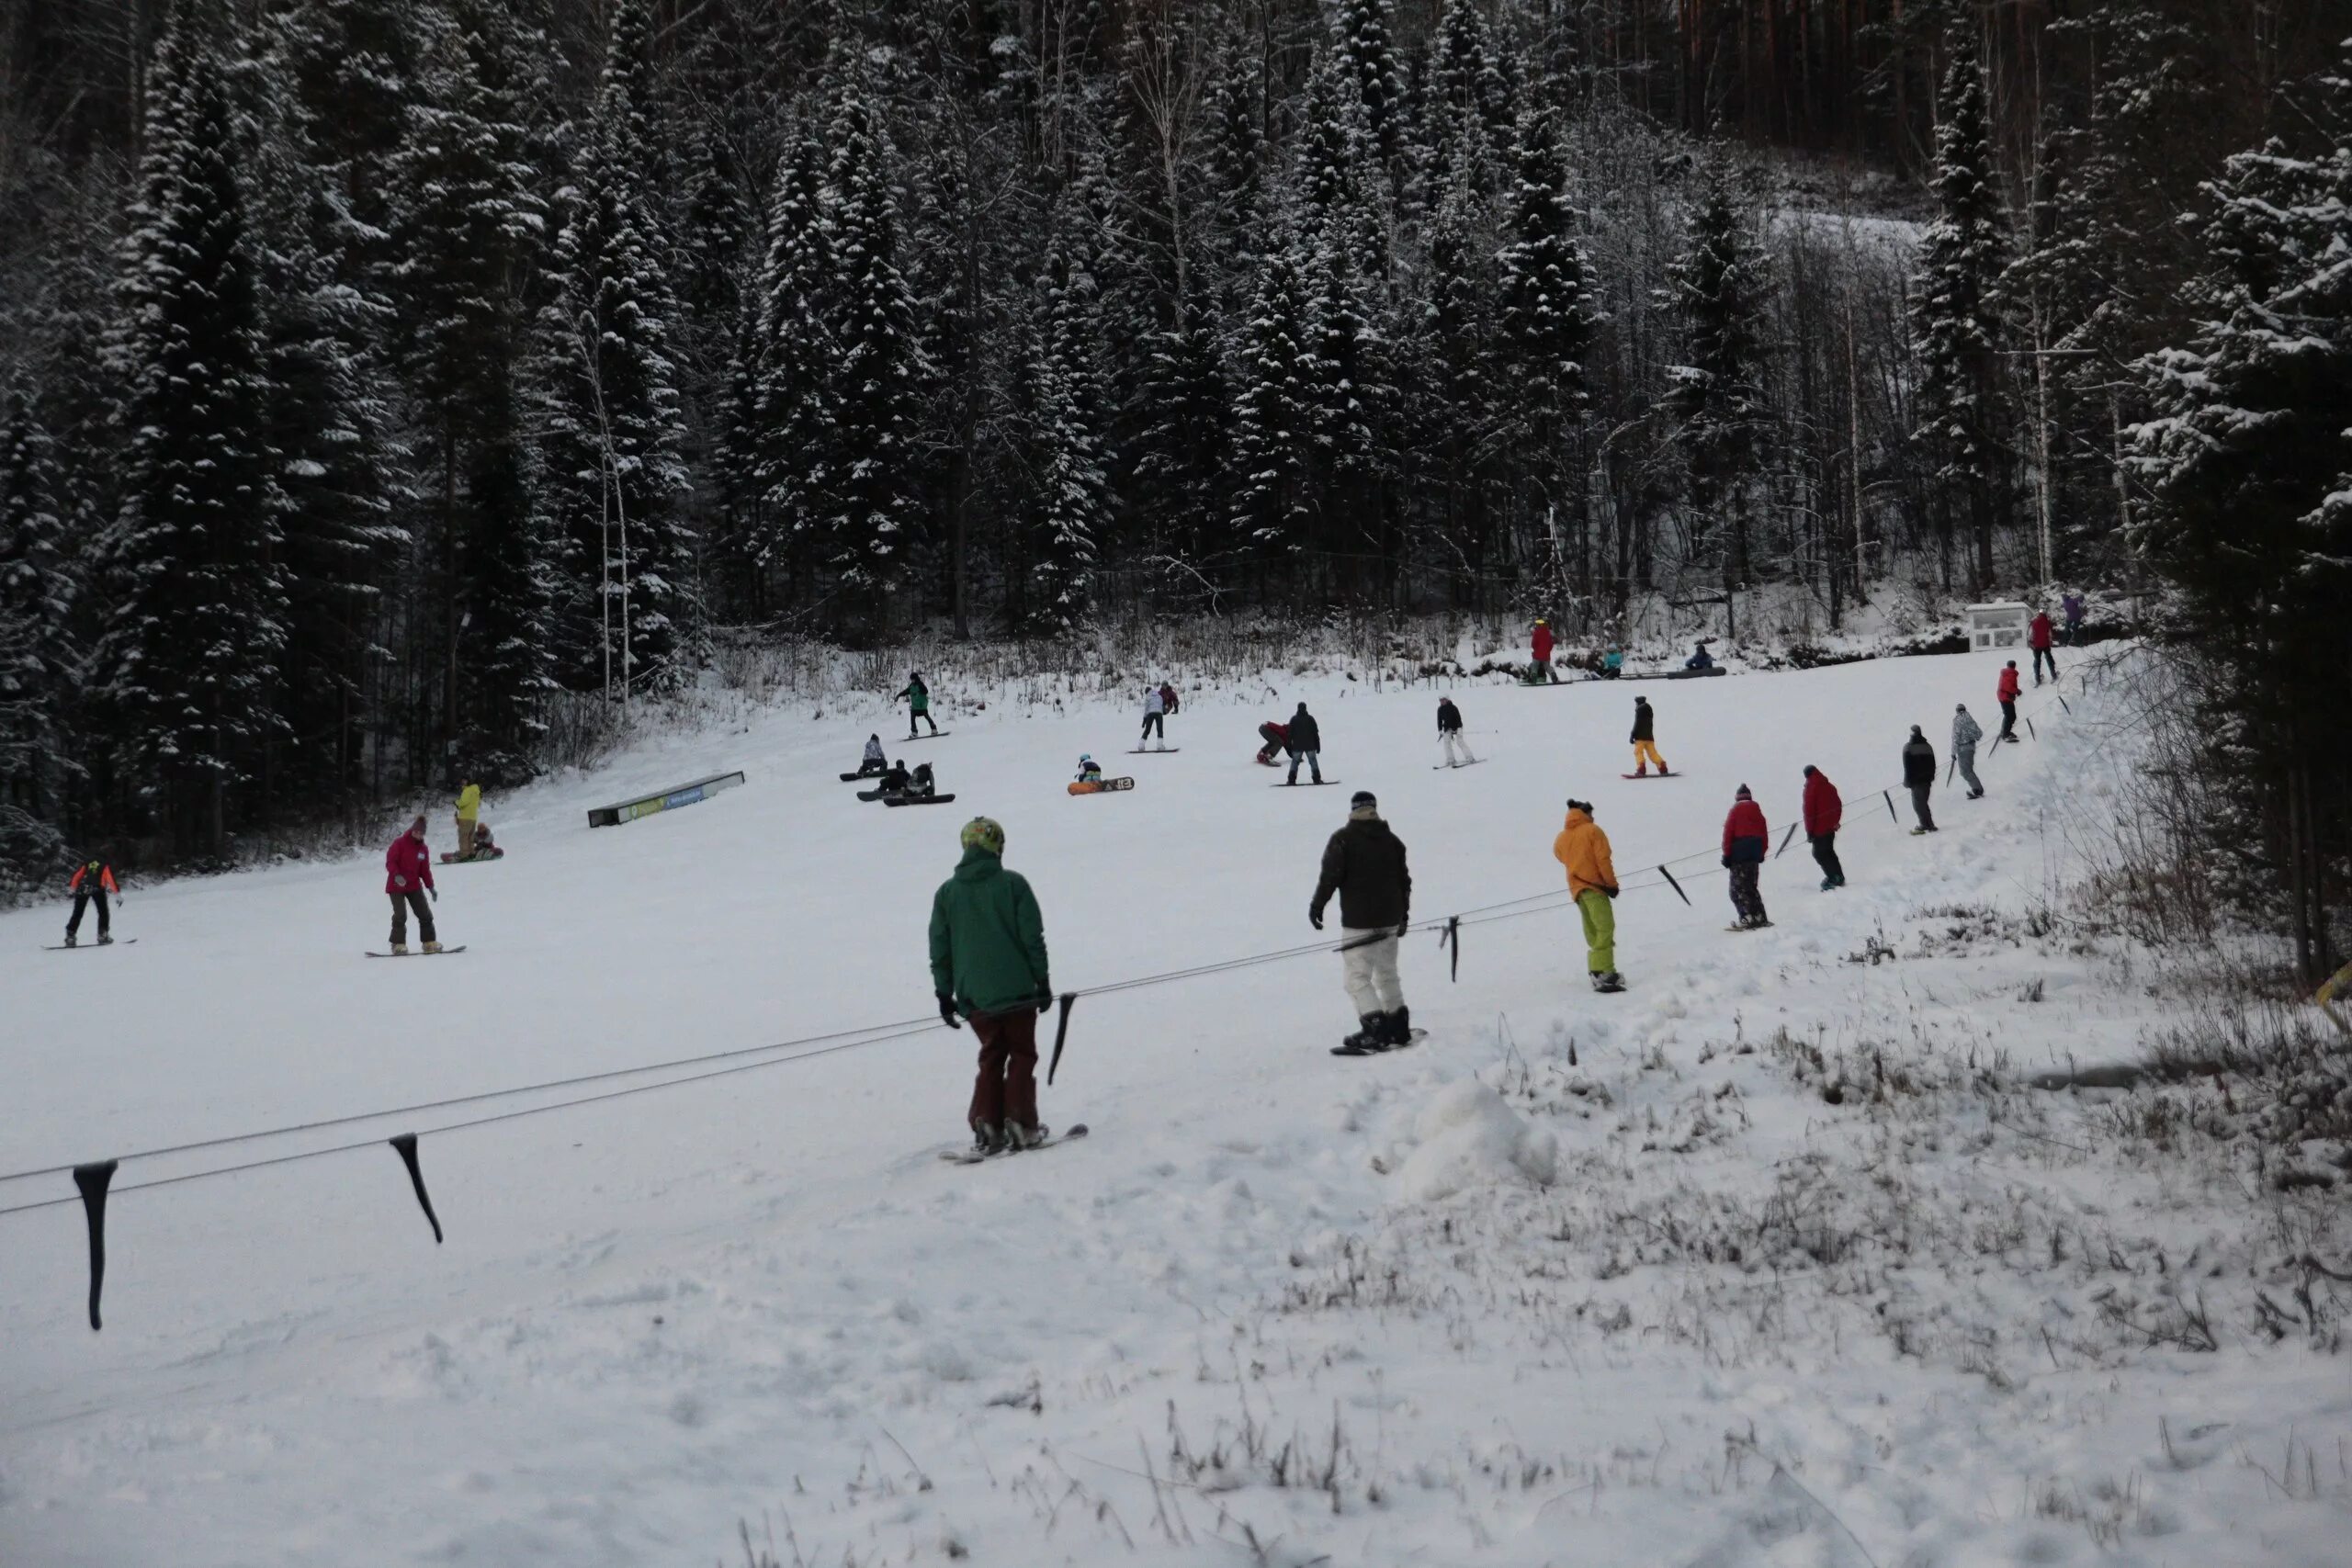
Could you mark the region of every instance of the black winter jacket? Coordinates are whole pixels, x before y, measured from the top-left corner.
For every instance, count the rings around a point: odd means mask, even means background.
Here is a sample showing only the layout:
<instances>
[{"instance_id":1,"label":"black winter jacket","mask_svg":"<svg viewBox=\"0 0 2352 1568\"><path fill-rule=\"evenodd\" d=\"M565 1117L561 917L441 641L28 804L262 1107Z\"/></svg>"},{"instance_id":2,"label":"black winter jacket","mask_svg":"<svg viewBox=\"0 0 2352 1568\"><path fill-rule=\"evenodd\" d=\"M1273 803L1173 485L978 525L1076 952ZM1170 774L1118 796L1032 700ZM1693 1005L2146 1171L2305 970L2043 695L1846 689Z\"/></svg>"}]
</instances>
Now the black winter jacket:
<instances>
[{"instance_id":1,"label":"black winter jacket","mask_svg":"<svg viewBox=\"0 0 2352 1568\"><path fill-rule=\"evenodd\" d=\"M1301 754L1320 750L1319 728L1314 717L1303 709L1293 717L1287 728L1286 747L1293 754Z\"/></svg>"},{"instance_id":2,"label":"black winter jacket","mask_svg":"<svg viewBox=\"0 0 2352 1568\"><path fill-rule=\"evenodd\" d=\"M1310 911L1319 919L1334 892L1339 895L1341 924L1353 930L1399 926L1408 919L1411 883L1404 844L1383 819L1352 820L1329 838Z\"/></svg>"},{"instance_id":3,"label":"black winter jacket","mask_svg":"<svg viewBox=\"0 0 2352 1568\"><path fill-rule=\"evenodd\" d=\"M1629 737L1629 743L1643 741L1654 741L1654 709L1645 703L1637 705L1632 731Z\"/></svg>"},{"instance_id":4,"label":"black winter jacket","mask_svg":"<svg viewBox=\"0 0 2352 1568\"><path fill-rule=\"evenodd\" d=\"M1910 741L1903 748L1904 781L1906 787L1935 784L1938 761L1932 747L1923 737Z\"/></svg>"},{"instance_id":5,"label":"black winter jacket","mask_svg":"<svg viewBox=\"0 0 2352 1568\"><path fill-rule=\"evenodd\" d=\"M1437 726L1440 733L1459 732L1464 727L1458 708L1448 700L1441 703L1437 715Z\"/></svg>"}]
</instances>

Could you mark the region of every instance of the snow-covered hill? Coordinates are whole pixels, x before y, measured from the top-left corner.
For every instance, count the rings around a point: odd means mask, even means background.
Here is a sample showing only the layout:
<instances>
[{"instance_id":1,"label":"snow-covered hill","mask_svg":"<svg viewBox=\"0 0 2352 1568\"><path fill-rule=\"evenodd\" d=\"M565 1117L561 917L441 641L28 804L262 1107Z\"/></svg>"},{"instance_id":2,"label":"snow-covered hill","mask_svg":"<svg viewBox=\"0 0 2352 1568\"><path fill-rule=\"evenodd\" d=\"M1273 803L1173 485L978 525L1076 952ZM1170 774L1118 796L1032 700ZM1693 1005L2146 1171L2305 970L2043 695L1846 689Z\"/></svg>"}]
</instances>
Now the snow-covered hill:
<instances>
[{"instance_id":1,"label":"snow-covered hill","mask_svg":"<svg viewBox=\"0 0 2352 1568\"><path fill-rule=\"evenodd\" d=\"M834 778L891 718L788 716L641 749L597 776L492 804L506 861L443 870L444 962L367 963L386 917L372 856L134 891L112 951L53 954L54 908L0 917L0 1173L929 1016L923 921L967 816L994 815L1043 902L1057 987L1078 989L1300 945L1321 842L1366 786L1412 851L1417 920L1553 892L1563 798L1589 797L1616 845L1623 997L1590 995L1572 910L1464 928L1457 982L1431 933L1407 944L1404 978L1425 1045L1370 1061L1326 1054L1351 1020L1328 954L1080 998L1046 1120L1091 1123L1088 1141L967 1170L932 1157L961 1136L971 1036L942 1029L707 1081L435 1136L447 1124L621 1085L601 1083L124 1166L118 1184L414 1130L448 1241L438 1247L383 1146L115 1198L103 1335L85 1325L83 1221L72 1205L0 1216L0 1564L639 1564L759 1555L784 1563L1962 1563L2340 1562L2352 1411L2338 1359L2253 1333L2247 1314L2279 1257L2333 1233L2325 1193L2245 1198L2214 1171L2131 1145L2101 1106L2018 1089L2025 1068L2129 1055L2151 1022L2111 950L2051 921L2047 908L2129 759L2082 688L1984 766L1987 799L1939 794L1940 835L1907 837L1881 799L1911 723L1941 744L1955 700L1988 716L1996 659L1966 656L1706 681L1456 692L1485 766L1437 771L1432 691L1274 677L1280 708L1208 695L1170 723L1175 754L1129 757L1130 711L943 710L950 739L921 742L956 806L886 811ZM1784 832L1808 762L1845 789L1847 890L1825 895L1801 843L1765 870L1773 930L1735 937L1712 846L1741 782ZM1333 789L1284 791L1250 760L1256 723L1305 698L1319 716ZM681 812L591 833L585 807L731 767L748 784ZM1650 696L1676 779L1623 781L1634 691ZM1133 794L1074 800L1062 788L1081 750L1139 780ZM56 1175L0 1184L0 1208L71 1192ZM1646 867L1689 855L1689 908Z\"/></svg>"}]
</instances>

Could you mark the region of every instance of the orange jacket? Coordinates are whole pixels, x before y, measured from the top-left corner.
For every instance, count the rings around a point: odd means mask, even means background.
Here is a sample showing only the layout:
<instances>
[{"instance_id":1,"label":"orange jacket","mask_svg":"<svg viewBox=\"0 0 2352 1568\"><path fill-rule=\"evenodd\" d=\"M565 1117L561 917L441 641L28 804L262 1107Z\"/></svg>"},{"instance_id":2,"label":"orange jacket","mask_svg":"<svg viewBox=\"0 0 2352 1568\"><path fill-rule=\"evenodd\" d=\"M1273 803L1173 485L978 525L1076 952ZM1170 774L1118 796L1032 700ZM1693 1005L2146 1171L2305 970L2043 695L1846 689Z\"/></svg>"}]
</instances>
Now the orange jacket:
<instances>
[{"instance_id":1,"label":"orange jacket","mask_svg":"<svg viewBox=\"0 0 2352 1568\"><path fill-rule=\"evenodd\" d=\"M1554 856L1565 866L1572 897L1589 888L1598 888L1612 896L1618 889L1608 837L1583 810L1568 810L1563 830L1555 837Z\"/></svg>"},{"instance_id":2,"label":"orange jacket","mask_svg":"<svg viewBox=\"0 0 2352 1568\"><path fill-rule=\"evenodd\" d=\"M95 867L96 872L93 891L102 890L107 893L119 895L119 890L109 865L93 861L77 869L69 882L68 892L80 892L85 879Z\"/></svg>"}]
</instances>

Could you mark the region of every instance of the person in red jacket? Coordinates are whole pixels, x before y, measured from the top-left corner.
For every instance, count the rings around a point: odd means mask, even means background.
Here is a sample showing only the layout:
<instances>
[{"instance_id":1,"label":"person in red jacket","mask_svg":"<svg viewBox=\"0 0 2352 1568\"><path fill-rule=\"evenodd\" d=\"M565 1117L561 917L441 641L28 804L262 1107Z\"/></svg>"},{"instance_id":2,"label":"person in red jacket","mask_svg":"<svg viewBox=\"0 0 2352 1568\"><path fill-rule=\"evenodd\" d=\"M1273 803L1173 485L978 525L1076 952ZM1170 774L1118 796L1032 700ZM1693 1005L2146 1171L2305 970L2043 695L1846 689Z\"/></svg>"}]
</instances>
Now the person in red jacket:
<instances>
[{"instance_id":1,"label":"person in red jacket","mask_svg":"<svg viewBox=\"0 0 2352 1568\"><path fill-rule=\"evenodd\" d=\"M97 944L111 944L108 895L119 896L119 889L110 866L103 858L92 858L76 869L69 882L69 891L74 897L73 909L66 927L64 945L70 948L77 945L77 934L86 907L95 900L97 915Z\"/></svg>"},{"instance_id":2,"label":"person in red jacket","mask_svg":"<svg viewBox=\"0 0 2352 1568\"><path fill-rule=\"evenodd\" d=\"M2002 741L2017 742L2018 739L2014 732L2017 716L2016 705L2020 694L2021 682L2015 660L2007 661L1998 679L1996 696L2003 714L2003 724L1996 743Z\"/></svg>"},{"instance_id":3,"label":"person in red jacket","mask_svg":"<svg viewBox=\"0 0 2352 1568\"><path fill-rule=\"evenodd\" d=\"M2053 631L2052 619L2046 610L2037 612L2030 625L2029 644L2032 653L2034 682L2038 688L2042 682L2042 671L2046 663L2051 680L2054 682L2057 673L2052 649Z\"/></svg>"},{"instance_id":4,"label":"person in red jacket","mask_svg":"<svg viewBox=\"0 0 2352 1568\"><path fill-rule=\"evenodd\" d=\"M1534 623L1532 637L1532 650L1534 663L1546 682L1555 683L1557 678L1550 664L1555 644L1554 636L1545 620L1539 617Z\"/></svg>"},{"instance_id":5,"label":"person in red jacket","mask_svg":"<svg viewBox=\"0 0 2352 1568\"><path fill-rule=\"evenodd\" d=\"M413 909L417 919L424 953L435 953L441 951L426 894L438 901L431 867L432 858L426 843L426 818L422 815L387 849L385 863L387 871L386 892L391 902L390 950L393 955L406 955L406 918Z\"/></svg>"},{"instance_id":6,"label":"person in red jacket","mask_svg":"<svg viewBox=\"0 0 2352 1568\"><path fill-rule=\"evenodd\" d=\"M1803 824L1815 859L1824 874L1822 891L1844 886L1846 880L1835 846L1835 838L1842 821L1842 798L1833 783L1815 766L1805 766L1802 806Z\"/></svg>"},{"instance_id":7,"label":"person in red jacket","mask_svg":"<svg viewBox=\"0 0 2352 1568\"><path fill-rule=\"evenodd\" d=\"M1754 803L1749 788L1742 784L1724 826L1722 864L1730 872L1730 892L1737 919L1732 930L1744 931L1770 926L1758 886L1758 876L1769 839L1769 829L1760 808Z\"/></svg>"}]
</instances>

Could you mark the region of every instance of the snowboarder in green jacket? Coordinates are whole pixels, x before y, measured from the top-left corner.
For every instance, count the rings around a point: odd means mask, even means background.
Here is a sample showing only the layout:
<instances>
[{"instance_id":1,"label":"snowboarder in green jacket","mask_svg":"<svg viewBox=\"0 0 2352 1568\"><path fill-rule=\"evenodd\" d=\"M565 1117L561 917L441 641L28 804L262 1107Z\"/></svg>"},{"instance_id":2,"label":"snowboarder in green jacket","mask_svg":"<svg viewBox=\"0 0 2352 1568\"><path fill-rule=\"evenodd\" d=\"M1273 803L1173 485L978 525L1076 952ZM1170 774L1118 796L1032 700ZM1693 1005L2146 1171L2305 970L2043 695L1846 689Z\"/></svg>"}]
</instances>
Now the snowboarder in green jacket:
<instances>
[{"instance_id":1,"label":"snowboarder in green jacket","mask_svg":"<svg viewBox=\"0 0 2352 1568\"><path fill-rule=\"evenodd\" d=\"M956 871L934 896L929 932L933 978L943 1021L952 1028L967 1018L979 1042L978 1076L967 1118L981 1154L1035 1146L1046 1138L1035 1110L1036 1020L1053 1002L1040 908L1027 880L1002 867L1003 830L992 818L978 817L961 830L963 856Z\"/></svg>"},{"instance_id":2,"label":"snowboarder in green jacket","mask_svg":"<svg viewBox=\"0 0 2352 1568\"><path fill-rule=\"evenodd\" d=\"M935 721L930 716L930 693L920 672L911 671L909 685L898 694L898 699L907 701L910 705L910 739L916 738L918 722L929 725L933 735L940 733Z\"/></svg>"}]
</instances>

